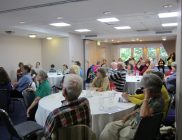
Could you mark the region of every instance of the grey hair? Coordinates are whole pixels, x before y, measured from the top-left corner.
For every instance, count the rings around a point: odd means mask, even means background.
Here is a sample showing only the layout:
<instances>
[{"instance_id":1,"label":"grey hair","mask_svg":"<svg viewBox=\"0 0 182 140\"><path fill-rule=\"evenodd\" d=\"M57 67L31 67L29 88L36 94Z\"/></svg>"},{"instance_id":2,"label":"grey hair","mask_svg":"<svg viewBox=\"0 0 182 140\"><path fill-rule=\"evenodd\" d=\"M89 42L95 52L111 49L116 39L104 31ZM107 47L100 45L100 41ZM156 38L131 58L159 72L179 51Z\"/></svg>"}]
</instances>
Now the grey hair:
<instances>
[{"instance_id":1,"label":"grey hair","mask_svg":"<svg viewBox=\"0 0 182 140\"><path fill-rule=\"evenodd\" d=\"M158 94L156 93L161 93L161 90L163 83L160 77L154 74L148 74L144 75L141 81L141 86L147 89L150 89L152 92Z\"/></svg>"},{"instance_id":2,"label":"grey hair","mask_svg":"<svg viewBox=\"0 0 182 140\"><path fill-rule=\"evenodd\" d=\"M74 74L69 74L65 76L64 82L63 84L63 88L65 88L67 92L67 98L69 101L77 99L80 95L82 91L83 82L82 78L78 75Z\"/></svg>"},{"instance_id":3,"label":"grey hair","mask_svg":"<svg viewBox=\"0 0 182 140\"><path fill-rule=\"evenodd\" d=\"M171 65L171 66L176 68L177 66L176 62L172 62Z\"/></svg>"},{"instance_id":4,"label":"grey hair","mask_svg":"<svg viewBox=\"0 0 182 140\"><path fill-rule=\"evenodd\" d=\"M38 72L38 75L44 80L46 80L48 77L47 73L45 71L41 70Z\"/></svg>"}]
</instances>

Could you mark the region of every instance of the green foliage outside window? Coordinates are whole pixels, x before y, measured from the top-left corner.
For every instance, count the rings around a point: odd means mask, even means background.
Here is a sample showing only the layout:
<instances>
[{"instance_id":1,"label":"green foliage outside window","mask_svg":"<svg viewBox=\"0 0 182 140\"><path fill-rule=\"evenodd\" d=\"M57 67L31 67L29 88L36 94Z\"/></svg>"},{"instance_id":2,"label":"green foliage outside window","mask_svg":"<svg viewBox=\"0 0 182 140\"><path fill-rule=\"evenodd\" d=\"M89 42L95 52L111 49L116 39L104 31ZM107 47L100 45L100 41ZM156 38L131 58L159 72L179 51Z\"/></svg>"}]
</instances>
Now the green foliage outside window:
<instances>
[{"instance_id":1,"label":"green foliage outside window","mask_svg":"<svg viewBox=\"0 0 182 140\"><path fill-rule=\"evenodd\" d=\"M162 58L166 63L167 61L168 55L165 49L163 48L165 47L160 47L160 58Z\"/></svg>"},{"instance_id":2,"label":"green foliage outside window","mask_svg":"<svg viewBox=\"0 0 182 140\"><path fill-rule=\"evenodd\" d=\"M141 48L134 48L134 57L136 61L138 61L140 57L143 57L143 49Z\"/></svg>"},{"instance_id":3,"label":"green foliage outside window","mask_svg":"<svg viewBox=\"0 0 182 140\"><path fill-rule=\"evenodd\" d=\"M131 56L131 48L121 48L120 51L120 58L124 61L128 60Z\"/></svg>"}]
</instances>

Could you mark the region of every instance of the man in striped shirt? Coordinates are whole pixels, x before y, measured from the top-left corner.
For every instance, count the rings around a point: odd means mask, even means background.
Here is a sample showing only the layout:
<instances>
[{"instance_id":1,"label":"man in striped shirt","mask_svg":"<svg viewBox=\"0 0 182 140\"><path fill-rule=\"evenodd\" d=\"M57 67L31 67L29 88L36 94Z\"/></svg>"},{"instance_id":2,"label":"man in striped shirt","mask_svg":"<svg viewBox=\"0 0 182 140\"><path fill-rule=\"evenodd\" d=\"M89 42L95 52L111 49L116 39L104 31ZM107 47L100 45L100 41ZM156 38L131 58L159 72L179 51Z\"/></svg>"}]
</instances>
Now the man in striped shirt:
<instances>
[{"instance_id":1,"label":"man in striped shirt","mask_svg":"<svg viewBox=\"0 0 182 140\"><path fill-rule=\"evenodd\" d=\"M126 75L125 64L122 62L118 62L117 67L117 71L116 71L111 75L110 75L109 79L113 82L116 87L116 91L121 92L123 92L126 81Z\"/></svg>"}]
</instances>

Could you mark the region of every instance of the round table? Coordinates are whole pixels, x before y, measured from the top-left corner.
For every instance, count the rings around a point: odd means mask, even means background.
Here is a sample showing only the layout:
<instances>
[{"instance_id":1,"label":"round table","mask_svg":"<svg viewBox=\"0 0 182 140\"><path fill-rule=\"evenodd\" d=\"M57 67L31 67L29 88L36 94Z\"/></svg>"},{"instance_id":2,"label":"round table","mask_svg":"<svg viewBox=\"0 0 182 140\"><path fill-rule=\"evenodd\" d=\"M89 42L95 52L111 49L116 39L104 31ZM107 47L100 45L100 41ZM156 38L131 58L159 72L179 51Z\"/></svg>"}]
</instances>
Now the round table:
<instances>
[{"instance_id":1,"label":"round table","mask_svg":"<svg viewBox=\"0 0 182 140\"><path fill-rule=\"evenodd\" d=\"M130 94L134 94L136 90L136 89L140 87L140 82L142 78L142 76L131 76L127 75L126 78L125 91Z\"/></svg>"},{"instance_id":2,"label":"round table","mask_svg":"<svg viewBox=\"0 0 182 140\"><path fill-rule=\"evenodd\" d=\"M97 139L107 123L113 121L121 119L123 116L129 113L133 110L135 105L131 103L122 102L118 102L119 97L121 97L121 93L117 93L116 91L98 92L88 91L83 91L80 97L86 97L89 101L91 111L92 121L92 130L96 133ZM40 100L39 103L37 111L35 116L36 122L42 126L44 126L48 115L51 112L55 109L61 107L61 101L65 99L64 98L61 93L55 93L57 94L52 94ZM89 92L89 96L88 94Z\"/></svg>"},{"instance_id":3,"label":"round table","mask_svg":"<svg viewBox=\"0 0 182 140\"><path fill-rule=\"evenodd\" d=\"M64 75L59 74L55 73L48 73L48 80L50 83L51 87L54 86L60 87L61 85L61 81Z\"/></svg>"}]
</instances>

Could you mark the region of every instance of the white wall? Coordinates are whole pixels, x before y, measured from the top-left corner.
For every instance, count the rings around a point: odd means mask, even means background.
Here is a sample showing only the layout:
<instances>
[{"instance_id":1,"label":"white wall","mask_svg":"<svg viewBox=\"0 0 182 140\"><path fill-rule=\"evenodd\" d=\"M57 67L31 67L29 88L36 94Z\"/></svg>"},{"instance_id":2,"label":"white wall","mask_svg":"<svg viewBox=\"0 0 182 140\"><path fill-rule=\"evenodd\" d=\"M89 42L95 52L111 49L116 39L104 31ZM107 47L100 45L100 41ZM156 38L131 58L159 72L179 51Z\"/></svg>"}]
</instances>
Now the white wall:
<instances>
[{"instance_id":1,"label":"white wall","mask_svg":"<svg viewBox=\"0 0 182 140\"><path fill-rule=\"evenodd\" d=\"M40 61L41 63L41 40L39 39L31 39L26 37L10 36L0 35L0 66L3 66L7 71L12 80L15 80L16 78L16 71L18 67L18 64L20 61L24 63L25 64L33 64L33 65L37 62L35 61Z\"/></svg>"},{"instance_id":2,"label":"white wall","mask_svg":"<svg viewBox=\"0 0 182 140\"><path fill-rule=\"evenodd\" d=\"M42 40L42 58L43 68L48 71L50 69L50 65L53 64L54 64L57 69L63 68L62 67L62 65L65 64L69 64L70 57L69 50L69 45L68 38L55 38L51 40L43 39Z\"/></svg>"},{"instance_id":3,"label":"white wall","mask_svg":"<svg viewBox=\"0 0 182 140\"><path fill-rule=\"evenodd\" d=\"M82 65L82 69L83 67L84 58L83 53L84 55L83 48L83 40L82 40L80 35L70 34L69 35L69 51L70 55L69 57L70 61L69 59L69 64L72 65L72 62L75 61L80 61Z\"/></svg>"}]
</instances>

